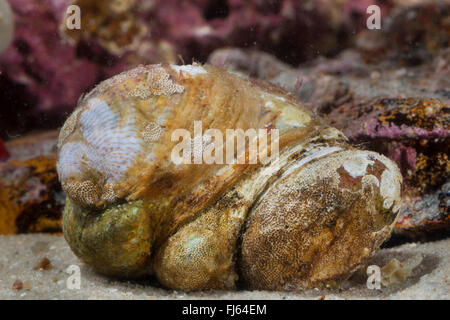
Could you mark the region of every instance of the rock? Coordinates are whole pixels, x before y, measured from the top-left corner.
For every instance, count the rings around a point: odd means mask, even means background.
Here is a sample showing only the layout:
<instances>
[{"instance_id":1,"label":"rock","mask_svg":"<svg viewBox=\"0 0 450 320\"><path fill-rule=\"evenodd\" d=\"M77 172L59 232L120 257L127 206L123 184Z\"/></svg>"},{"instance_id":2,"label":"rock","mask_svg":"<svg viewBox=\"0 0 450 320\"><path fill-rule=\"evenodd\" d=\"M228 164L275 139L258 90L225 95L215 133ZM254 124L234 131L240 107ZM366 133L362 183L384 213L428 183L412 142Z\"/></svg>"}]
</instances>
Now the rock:
<instances>
[{"instance_id":1,"label":"rock","mask_svg":"<svg viewBox=\"0 0 450 320\"><path fill-rule=\"evenodd\" d=\"M366 102L372 99L385 97L402 98L411 98L415 97L434 98L446 103L450 103L450 49L444 49L435 54L434 58L414 67L406 67L402 64L391 60L383 60L376 63L368 63L364 61L360 52L353 50L347 50L332 59L320 58L302 65L297 68L281 73L270 81L294 93L313 110L322 115L327 115L334 109L348 103Z\"/></svg>"},{"instance_id":2,"label":"rock","mask_svg":"<svg viewBox=\"0 0 450 320\"><path fill-rule=\"evenodd\" d=\"M22 161L29 160L36 157L45 156L52 157L56 157L56 146L59 133L59 130L54 130L50 131L45 131L37 133L27 135L13 139L5 143L6 147L9 151L11 159Z\"/></svg>"},{"instance_id":3,"label":"rock","mask_svg":"<svg viewBox=\"0 0 450 320\"><path fill-rule=\"evenodd\" d=\"M382 279L381 281L384 286L388 286L393 285L405 282L412 275L413 271L423 260L422 255L418 254L402 263L398 260L394 258L387 264L381 268Z\"/></svg>"},{"instance_id":4,"label":"rock","mask_svg":"<svg viewBox=\"0 0 450 320\"><path fill-rule=\"evenodd\" d=\"M35 270L44 270L46 271L51 269L52 267L51 261L46 257L45 257L32 269Z\"/></svg>"},{"instance_id":5,"label":"rock","mask_svg":"<svg viewBox=\"0 0 450 320\"><path fill-rule=\"evenodd\" d=\"M18 280L17 280L13 283L12 288L15 290L21 290L23 288L23 284L22 281Z\"/></svg>"},{"instance_id":6,"label":"rock","mask_svg":"<svg viewBox=\"0 0 450 320\"><path fill-rule=\"evenodd\" d=\"M282 72L290 70L290 66L284 63L267 53L255 50L247 50L235 48L222 48L214 51L208 58L208 62L220 68L225 68L233 71L240 72L252 77L265 80L269 80L277 76Z\"/></svg>"},{"instance_id":7,"label":"rock","mask_svg":"<svg viewBox=\"0 0 450 320\"><path fill-rule=\"evenodd\" d=\"M392 11L390 15L383 19L383 28L378 32L371 32L371 30L366 30L358 35L356 42L366 61L379 61L387 58L392 59L407 65L416 65L430 59L440 50L449 46L450 28L449 17L450 19L450 1L446 0L439 0L437 1L420 1L411 5L400 6Z\"/></svg>"},{"instance_id":8,"label":"rock","mask_svg":"<svg viewBox=\"0 0 450 320\"><path fill-rule=\"evenodd\" d=\"M55 148L56 142L53 131L51 132L12 141L7 144L11 154L10 160L0 163L0 234L7 234L31 232L61 232L61 217L65 197L58 180L56 172L56 165Z\"/></svg>"}]
</instances>

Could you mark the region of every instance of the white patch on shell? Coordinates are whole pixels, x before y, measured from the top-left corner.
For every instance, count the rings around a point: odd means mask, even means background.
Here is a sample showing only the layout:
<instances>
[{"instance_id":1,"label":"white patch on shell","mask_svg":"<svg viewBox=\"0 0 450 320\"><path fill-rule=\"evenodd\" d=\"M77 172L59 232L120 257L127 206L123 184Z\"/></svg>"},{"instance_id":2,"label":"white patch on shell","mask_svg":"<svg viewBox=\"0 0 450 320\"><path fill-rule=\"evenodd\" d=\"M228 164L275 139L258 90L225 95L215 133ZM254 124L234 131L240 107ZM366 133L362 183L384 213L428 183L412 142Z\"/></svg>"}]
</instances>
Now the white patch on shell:
<instances>
[{"instance_id":1,"label":"white patch on shell","mask_svg":"<svg viewBox=\"0 0 450 320\"><path fill-rule=\"evenodd\" d=\"M95 98L88 101L90 108L83 113L80 120L84 136L89 145L88 151L86 154L87 158L95 160L101 157L101 164L93 162L91 165L103 173L107 181L116 181L121 179L123 175L128 169L136 156L141 150L141 142L137 135L137 131L134 120L134 109L130 109L125 119L121 119L120 126L118 115L110 109L107 103L99 99Z\"/></svg>"},{"instance_id":2,"label":"white patch on shell","mask_svg":"<svg viewBox=\"0 0 450 320\"><path fill-rule=\"evenodd\" d=\"M392 206L392 211L395 213L399 212L401 205L401 188L402 176L397 166L393 161L382 155L374 153L371 153L371 157L375 160L379 161L386 166L386 168L381 175L380 184L380 193L384 200L383 205L384 209L390 209Z\"/></svg>"},{"instance_id":3,"label":"white patch on shell","mask_svg":"<svg viewBox=\"0 0 450 320\"><path fill-rule=\"evenodd\" d=\"M134 112L131 108L124 119L119 120L119 116L109 107L107 103L97 98L93 98L88 101L88 108L80 115L80 123L83 135L87 143L78 142L68 143L63 145L60 151L58 166L61 180L81 173L82 169L82 161L85 161L86 165L102 173L106 182L112 182L120 180L128 169L141 149L141 140L137 137L137 133L134 124Z\"/></svg>"},{"instance_id":4,"label":"white patch on shell","mask_svg":"<svg viewBox=\"0 0 450 320\"><path fill-rule=\"evenodd\" d=\"M398 183L395 178L395 176L388 170L383 171L383 172L381 176L380 193L384 200L383 205L384 208L387 209L391 208L394 202L394 197L392 196L396 194L395 190L397 187Z\"/></svg>"},{"instance_id":5,"label":"white patch on shell","mask_svg":"<svg viewBox=\"0 0 450 320\"><path fill-rule=\"evenodd\" d=\"M192 236L186 240L186 246L185 246L188 251L195 250L196 250L199 245L206 240L202 237L196 236Z\"/></svg>"},{"instance_id":6,"label":"white patch on shell","mask_svg":"<svg viewBox=\"0 0 450 320\"><path fill-rule=\"evenodd\" d=\"M80 174L82 168L81 163L83 155L86 153L86 146L82 142L79 141L75 142L70 142L62 145L59 153L59 157L57 165L58 172L60 181L63 181L69 177L75 175Z\"/></svg>"},{"instance_id":7,"label":"white patch on shell","mask_svg":"<svg viewBox=\"0 0 450 320\"><path fill-rule=\"evenodd\" d=\"M356 154L355 156L343 163L343 168L348 172L351 177L355 178L360 177L365 175L368 165L373 165L374 161L369 159L367 155L363 154Z\"/></svg>"},{"instance_id":8,"label":"white patch on shell","mask_svg":"<svg viewBox=\"0 0 450 320\"><path fill-rule=\"evenodd\" d=\"M153 163L157 160L156 155L152 152L150 152L146 157L146 159L145 157L147 163Z\"/></svg>"},{"instance_id":9,"label":"white patch on shell","mask_svg":"<svg viewBox=\"0 0 450 320\"><path fill-rule=\"evenodd\" d=\"M271 100L267 100L265 104L265 107L270 109L274 108L274 104Z\"/></svg>"},{"instance_id":10,"label":"white patch on shell","mask_svg":"<svg viewBox=\"0 0 450 320\"><path fill-rule=\"evenodd\" d=\"M175 65L171 65L172 70L173 69L180 74L181 72L186 75L186 74L192 76L196 76L200 74L206 74L207 72L202 66L198 65L180 65L182 66Z\"/></svg>"},{"instance_id":11,"label":"white patch on shell","mask_svg":"<svg viewBox=\"0 0 450 320\"><path fill-rule=\"evenodd\" d=\"M159 114L156 120L156 123L161 126L164 126L166 123L168 116L166 113L161 113L163 114Z\"/></svg>"},{"instance_id":12,"label":"white patch on shell","mask_svg":"<svg viewBox=\"0 0 450 320\"><path fill-rule=\"evenodd\" d=\"M261 97L264 101L265 107L275 113L279 113L275 124L277 129L282 133L293 128L297 128L304 127L310 122L311 118L309 114L296 106L288 103L284 97L273 94L269 94L265 92L261 92Z\"/></svg>"},{"instance_id":13,"label":"white patch on shell","mask_svg":"<svg viewBox=\"0 0 450 320\"><path fill-rule=\"evenodd\" d=\"M315 147L305 153L304 157L300 159L302 160L297 161L286 170L283 174L283 176L285 176L289 174L293 171L301 167L315 159L317 159L335 152L342 150L342 148L338 147Z\"/></svg>"}]
</instances>

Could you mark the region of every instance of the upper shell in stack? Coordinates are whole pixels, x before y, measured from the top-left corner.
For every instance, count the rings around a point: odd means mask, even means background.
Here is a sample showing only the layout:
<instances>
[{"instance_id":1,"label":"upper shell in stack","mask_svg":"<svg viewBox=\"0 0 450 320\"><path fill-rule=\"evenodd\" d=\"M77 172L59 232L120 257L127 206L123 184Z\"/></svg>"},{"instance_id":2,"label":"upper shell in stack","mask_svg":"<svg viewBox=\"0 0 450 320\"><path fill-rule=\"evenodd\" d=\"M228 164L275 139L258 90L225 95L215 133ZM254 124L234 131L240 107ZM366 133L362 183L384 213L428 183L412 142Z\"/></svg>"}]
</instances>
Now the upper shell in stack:
<instances>
[{"instance_id":1,"label":"upper shell in stack","mask_svg":"<svg viewBox=\"0 0 450 320\"><path fill-rule=\"evenodd\" d=\"M146 198L165 206L175 197L185 194L203 181L209 181L211 190L220 190L237 177L243 166L228 171L228 177L219 176L218 170L225 165L176 165L170 160L172 148L180 141L171 141L171 133L176 129L187 129L193 134L195 121L201 121L203 130L214 128L224 132L228 129L275 128L280 129L280 146L291 139L285 137L287 132L300 132L304 134L306 128L319 123L310 113L295 106L295 101L272 88L256 86L249 80L219 70L211 66L192 65L186 66L160 65L141 66L105 81L81 99L77 108L64 125L61 131L58 144L59 153L57 168L64 189L72 200L83 207L100 208L119 201Z\"/></svg>"}]
</instances>

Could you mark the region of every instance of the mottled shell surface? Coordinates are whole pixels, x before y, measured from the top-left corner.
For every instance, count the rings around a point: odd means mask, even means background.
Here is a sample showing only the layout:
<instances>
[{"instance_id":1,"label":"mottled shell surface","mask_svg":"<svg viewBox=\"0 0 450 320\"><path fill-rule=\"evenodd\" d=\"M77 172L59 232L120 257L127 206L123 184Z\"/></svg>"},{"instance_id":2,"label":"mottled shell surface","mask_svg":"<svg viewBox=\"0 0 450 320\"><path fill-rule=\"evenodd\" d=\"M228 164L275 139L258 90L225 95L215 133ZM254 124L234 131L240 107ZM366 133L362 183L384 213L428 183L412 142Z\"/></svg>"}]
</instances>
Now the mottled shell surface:
<instances>
[{"instance_id":1,"label":"mottled shell surface","mask_svg":"<svg viewBox=\"0 0 450 320\"><path fill-rule=\"evenodd\" d=\"M199 206L218 193L244 170L246 166L214 165L175 165L170 159L171 151L178 142L170 139L173 130L183 128L193 132L194 119L202 121L203 131L213 127L224 132L230 128L279 128L283 132L299 127L298 134L304 135L306 126L314 119L312 115L289 104L287 98L263 91L246 80L207 66L169 66L153 65L139 67L105 81L83 98L78 107L62 127L58 144L59 148L58 171L63 188L74 202L85 207L100 208L125 200L145 198L157 202L159 206L168 206L174 197L178 198L199 188L200 182L207 180L212 193L204 194L204 190L198 190L199 196L196 201Z\"/></svg>"},{"instance_id":2,"label":"mottled shell surface","mask_svg":"<svg viewBox=\"0 0 450 320\"><path fill-rule=\"evenodd\" d=\"M118 277L135 278L154 273L162 284L170 288L196 290L215 288L234 288L239 277L250 287L266 289L284 289L303 288L340 282L364 264L390 234L400 206L401 176L396 165L386 158L373 152L355 150L347 144L345 136L303 108L294 98L277 88L206 65L152 65L138 67L103 82L80 100L79 105L63 126L58 143L58 175L68 198L64 215L64 234L73 251L100 272ZM279 129L279 161L262 164L176 164L171 159L171 153L179 141L171 141L172 131L186 128L194 138L194 121L201 121L203 133L212 128L225 132L229 129ZM212 142L206 139L202 144L200 152Z\"/></svg>"}]
</instances>

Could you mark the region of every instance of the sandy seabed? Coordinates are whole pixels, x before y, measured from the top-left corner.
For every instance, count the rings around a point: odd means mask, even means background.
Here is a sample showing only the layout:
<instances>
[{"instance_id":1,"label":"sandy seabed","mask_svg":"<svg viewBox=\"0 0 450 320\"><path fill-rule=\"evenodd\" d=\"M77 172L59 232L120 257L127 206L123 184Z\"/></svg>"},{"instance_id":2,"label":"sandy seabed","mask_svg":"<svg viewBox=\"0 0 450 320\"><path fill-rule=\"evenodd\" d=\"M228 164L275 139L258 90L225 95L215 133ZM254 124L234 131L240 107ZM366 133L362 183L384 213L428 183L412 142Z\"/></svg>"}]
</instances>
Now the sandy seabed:
<instances>
[{"instance_id":1,"label":"sandy seabed","mask_svg":"<svg viewBox=\"0 0 450 320\"><path fill-rule=\"evenodd\" d=\"M40 234L0 236L0 299L169 299L311 299L450 299L450 239L421 244L411 243L388 249L383 249L371 260L370 265L383 266L394 258L402 262L421 254L422 261L413 271L410 277L403 283L384 286L379 290L369 290L366 285L367 277L363 272L357 273L338 290L316 289L304 291L288 292L254 291L241 290L227 291L182 292L162 289L154 279L142 282L130 282L113 280L95 273L72 253L63 237ZM69 276L67 270L70 265L76 265L80 267L81 282L80 289L68 289L67 282Z\"/></svg>"}]
</instances>

